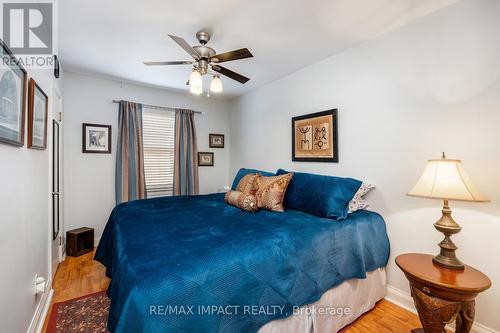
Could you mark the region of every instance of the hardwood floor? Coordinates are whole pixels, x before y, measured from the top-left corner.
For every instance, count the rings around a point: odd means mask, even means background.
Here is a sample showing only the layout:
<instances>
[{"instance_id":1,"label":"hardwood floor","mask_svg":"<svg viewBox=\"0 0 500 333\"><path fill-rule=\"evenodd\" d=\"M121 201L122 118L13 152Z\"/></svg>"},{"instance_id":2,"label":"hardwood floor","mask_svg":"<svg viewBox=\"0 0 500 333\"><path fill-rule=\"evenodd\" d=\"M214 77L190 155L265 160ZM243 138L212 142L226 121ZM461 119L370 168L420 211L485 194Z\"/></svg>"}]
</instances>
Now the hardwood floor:
<instances>
[{"instance_id":1,"label":"hardwood floor","mask_svg":"<svg viewBox=\"0 0 500 333\"><path fill-rule=\"evenodd\" d=\"M66 260L61 263L58 268L56 274L53 284L54 293L53 302L59 302L107 289L110 280L105 275L105 267L100 263L93 260L93 253L89 253L78 257L66 257Z\"/></svg>"},{"instance_id":2,"label":"hardwood floor","mask_svg":"<svg viewBox=\"0 0 500 333\"><path fill-rule=\"evenodd\" d=\"M53 284L54 294L52 303L64 301L73 298L104 290L109 286L109 279L105 277L105 268L99 263L92 260L94 253L90 253L77 258L69 257L59 265ZM396 333L410 332L413 328L421 327L418 316L386 300L382 300L369 312L364 315L348 327L343 330L343 333L381 333L383 332ZM46 330L47 320L45 321L43 332Z\"/></svg>"}]
</instances>

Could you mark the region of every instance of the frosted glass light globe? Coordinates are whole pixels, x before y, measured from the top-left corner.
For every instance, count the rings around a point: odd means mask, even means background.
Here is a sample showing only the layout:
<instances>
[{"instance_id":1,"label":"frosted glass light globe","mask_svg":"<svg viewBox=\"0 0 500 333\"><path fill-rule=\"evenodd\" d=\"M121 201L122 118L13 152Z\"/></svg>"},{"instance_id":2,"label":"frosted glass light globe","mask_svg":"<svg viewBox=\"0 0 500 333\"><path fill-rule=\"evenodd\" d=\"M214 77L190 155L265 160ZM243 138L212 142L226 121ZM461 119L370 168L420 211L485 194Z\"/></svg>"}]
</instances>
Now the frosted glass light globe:
<instances>
[{"instance_id":1,"label":"frosted glass light globe","mask_svg":"<svg viewBox=\"0 0 500 333\"><path fill-rule=\"evenodd\" d=\"M189 84L190 86L201 87L202 85L202 77L198 70L193 70L190 76L189 80Z\"/></svg>"},{"instance_id":2,"label":"frosted glass light globe","mask_svg":"<svg viewBox=\"0 0 500 333\"><path fill-rule=\"evenodd\" d=\"M221 78L217 75L214 75L214 76L211 81L210 87L210 91L215 93L219 93L223 91L222 82L220 79Z\"/></svg>"}]
</instances>

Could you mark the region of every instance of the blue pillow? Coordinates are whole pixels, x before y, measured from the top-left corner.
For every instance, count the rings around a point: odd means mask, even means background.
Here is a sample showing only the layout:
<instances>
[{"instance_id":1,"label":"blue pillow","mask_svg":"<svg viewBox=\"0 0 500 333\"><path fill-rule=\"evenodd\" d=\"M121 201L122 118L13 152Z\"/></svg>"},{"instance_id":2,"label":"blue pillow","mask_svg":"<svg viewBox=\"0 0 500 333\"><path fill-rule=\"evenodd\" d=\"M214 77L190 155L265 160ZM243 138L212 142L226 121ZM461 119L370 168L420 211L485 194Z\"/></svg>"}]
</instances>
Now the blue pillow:
<instances>
[{"instance_id":1,"label":"blue pillow","mask_svg":"<svg viewBox=\"0 0 500 333\"><path fill-rule=\"evenodd\" d=\"M253 169L241 168L236 175L232 184L231 190L236 190L238 184L243 177L248 174L255 173L259 173L264 176L273 176L276 174L269 172Z\"/></svg>"},{"instance_id":2,"label":"blue pillow","mask_svg":"<svg viewBox=\"0 0 500 333\"><path fill-rule=\"evenodd\" d=\"M363 182L355 179L321 175L306 173L294 172L292 179L287 189L284 200L284 207L298 210L322 217L332 218L338 220L345 219L348 214L348 205ZM279 168L276 174L281 175L289 172Z\"/></svg>"}]
</instances>

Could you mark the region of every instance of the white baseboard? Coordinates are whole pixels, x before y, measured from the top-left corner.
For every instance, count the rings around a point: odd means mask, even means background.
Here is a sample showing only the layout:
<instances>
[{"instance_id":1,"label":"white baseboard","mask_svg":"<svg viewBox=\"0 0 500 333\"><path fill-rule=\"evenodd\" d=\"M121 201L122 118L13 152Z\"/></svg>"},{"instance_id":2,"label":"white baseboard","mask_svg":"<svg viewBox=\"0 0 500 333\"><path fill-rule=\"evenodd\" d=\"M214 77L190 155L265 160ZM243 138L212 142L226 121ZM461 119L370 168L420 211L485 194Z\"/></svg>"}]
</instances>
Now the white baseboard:
<instances>
[{"instance_id":1,"label":"white baseboard","mask_svg":"<svg viewBox=\"0 0 500 333\"><path fill-rule=\"evenodd\" d=\"M395 304L413 313L417 313L413 300L410 294L406 292L396 288L390 285L387 285L385 299L390 302ZM471 332L476 333L500 333L500 332L485 326L479 323L474 322L472 327ZM448 329L454 332L454 323L453 325L449 325Z\"/></svg>"},{"instance_id":2,"label":"white baseboard","mask_svg":"<svg viewBox=\"0 0 500 333\"><path fill-rule=\"evenodd\" d=\"M95 237L94 240L94 246L96 249L100 241L100 237Z\"/></svg>"},{"instance_id":3,"label":"white baseboard","mask_svg":"<svg viewBox=\"0 0 500 333\"><path fill-rule=\"evenodd\" d=\"M413 313L417 314L417 313L412 297L407 293L390 285L387 285L385 299Z\"/></svg>"},{"instance_id":4,"label":"white baseboard","mask_svg":"<svg viewBox=\"0 0 500 333\"><path fill-rule=\"evenodd\" d=\"M48 291L43 294L37 307L36 308L35 313L33 317L27 332L30 333L38 333L42 332L43 326L50 306L54 291L51 288L51 283L47 284Z\"/></svg>"}]
</instances>

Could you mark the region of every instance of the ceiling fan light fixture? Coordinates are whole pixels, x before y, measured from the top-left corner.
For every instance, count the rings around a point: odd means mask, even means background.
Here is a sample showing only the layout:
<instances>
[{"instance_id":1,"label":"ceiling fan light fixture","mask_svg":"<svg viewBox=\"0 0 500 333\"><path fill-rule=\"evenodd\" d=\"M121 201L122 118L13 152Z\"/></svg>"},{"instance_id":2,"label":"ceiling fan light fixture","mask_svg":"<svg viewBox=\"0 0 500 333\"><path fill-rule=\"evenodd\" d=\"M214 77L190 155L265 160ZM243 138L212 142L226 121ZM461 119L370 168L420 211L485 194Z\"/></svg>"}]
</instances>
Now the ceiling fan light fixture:
<instances>
[{"instance_id":1,"label":"ceiling fan light fixture","mask_svg":"<svg viewBox=\"0 0 500 333\"><path fill-rule=\"evenodd\" d=\"M214 75L211 81L210 86L210 91L214 93L219 93L223 91L222 81L221 80L219 76L220 75Z\"/></svg>"},{"instance_id":2,"label":"ceiling fan light fixture","mask_svg":"<svg viewBox=\"0 0 500 333\"><path fill-rule=\"evenodd\" d=\"M199 95L202 93L202 86L198 86L190 85L190 91L192 94Z\"/></svg>"},{"instance_id":3,"label":"ceiling fan light fixture","mask_svg":"<svg viewBox=\"0 0 500 333\"><path fill-rule=\"evenodd\" d=\"M223 91L222 83L220 79L220 74L242 84L244 84L251 79L219 65L221 63L254 57L247 48L243 48L223 53L218 53L212 48L207 45L211 37L210 33L203 31L199 31L196 35L199 45L192 46L183 38L169 34L169 37L193 58L191 60L179 61L152 61L144 62L145 65L150 66L179 65L193 65L192 70L187 83L190 87L190 92L198 95L203 92L203 83L202 77L207 74L214 75L206 95L208 96L210 92L219 93ZM209 68L210 68L217 73L209 72Z\"/></svg>"},{"instance_id":4,"label":"ceiling fan light fixture","mask_svg":"<svg viewBox=\"0 0 500 333\"><path fill-rule=\"evenodd\" d=\"M200 87L201 90L202 84L202 78L200 73L197 69L193 69L193 70L189 78L189 85L192 87Z\"/></svg>"}]
</instances>

